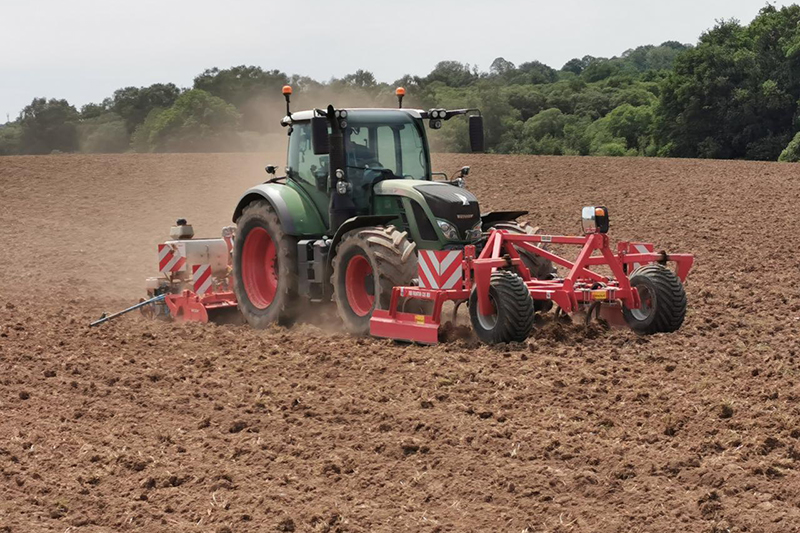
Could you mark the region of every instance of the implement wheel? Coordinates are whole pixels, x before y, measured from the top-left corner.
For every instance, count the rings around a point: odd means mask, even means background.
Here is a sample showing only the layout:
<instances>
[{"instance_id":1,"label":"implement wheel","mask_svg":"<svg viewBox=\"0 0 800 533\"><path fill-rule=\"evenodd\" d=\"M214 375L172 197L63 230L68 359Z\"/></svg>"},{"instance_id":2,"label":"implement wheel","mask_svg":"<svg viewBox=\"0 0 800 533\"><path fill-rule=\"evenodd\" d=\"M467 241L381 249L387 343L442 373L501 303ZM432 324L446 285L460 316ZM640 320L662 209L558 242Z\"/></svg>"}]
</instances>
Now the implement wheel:
<instances>
[{"instance_id":1,"label":"implement wheel","mask_svg":"<svg viewBox=\"0 0 800 533\"><path fill-rule=\"evenodd\" d=\"M528 269L532 277L537 279L544 280L554 279L556 271L551 261L520 247L514 247L518 252L523 263ZM533 226L527 222L518 223L516 222L500 222L492 225L492 229L505 230L512 234L519 234L536 235L541 233L540 228ZM553 305L551 301L543 300L536 300L534 303L536 311L545 313L551 310Z\"/></svg>"},{"instance_id":2,"label":"implement wheel","mask_svg":"<svg viewBox=\"0 0 800 533\"><path fill-rule=\"evenodd\" d=\"M274 323L288 324L295 318L297 294L296 254L297 250L296 239L285 234L276 213L267 201L256 201L247 206L238 221L234 252L234 288L240 311L247 322L254 328L263 329Z\"/></svg>"},{"instance_id":3,"label":"implement wheel","mask_svg":"<svg viewBox=\"0 0 800 533\"><path fill-rule=\"evenodd\" d=\"M641 302L641 307L637 309L628 309L623 307L623 315L627 323L635 332L645 335L660 333L670 333L678 330L684 321L687 307L687 297L683 286L676 274L667 268L656 264L650 264L636 270L630 278L631 286L637 288Z\"/></svg>"},{"instance_id":4,"label":"implement wheel","mask_svg":"<svg viewBox=\"0 0 800 533\"><path fill-rule=\"evenodd\" d=\"M387 309L390 303L392 288L396 286L408 286L417 274L417 266L416 245L408 240L407 233L398 231L394 226L386 227L367 227L347 233L337 247L333 263L332 283L334 291L333 299L336 303L339 314L347 330L354 334L365 335L369 333L369 322L374 309Z\"/></svg>"},{"instance_id":5,"label":"implement wheel","mask_svg":"<svg viewBox=\"0 0 800 533\"><path fill-rule=\"evenodd\" d=\"M524 341L529 335L532 329L534 321L534 303L526 286L520 276L510 271L497 270L491 277L489 289L489 298L495 309L495 313L487 316L481 315L479 310L477 290L473 290L469 302L469 309L472 325L479 339L488 344L493 344Z\"/></svg>"}]
</instances>

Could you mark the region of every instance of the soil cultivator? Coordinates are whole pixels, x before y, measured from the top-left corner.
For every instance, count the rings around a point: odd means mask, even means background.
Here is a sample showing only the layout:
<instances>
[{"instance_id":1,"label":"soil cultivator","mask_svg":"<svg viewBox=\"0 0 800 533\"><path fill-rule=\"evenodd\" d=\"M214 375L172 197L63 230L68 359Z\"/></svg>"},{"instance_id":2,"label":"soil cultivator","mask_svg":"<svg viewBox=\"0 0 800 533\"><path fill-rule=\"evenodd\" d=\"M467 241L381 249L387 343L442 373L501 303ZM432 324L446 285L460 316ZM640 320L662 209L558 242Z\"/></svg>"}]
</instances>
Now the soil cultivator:
<instances>
[{"instance_id":1,"label":"soil cultivator","mask_svg":"<svg viewBox=\"0 0 800 533\"><path fill-rule=\"evenodd\" d=\"M493 229L478 256L475 246L466 246L463 252L419 252L419 286L394 287L388 310L374 310L369 329L373 336L430 344L438 343L443 305L446 301L454 301L453 323L460 304L468 302L472 325L481 340L490 344L524 340L532 329L536 305L546 309L555 304L560 312L571 314L583 311L589 320L594 314L616 324L625 323L640 334L676 331L682 325L686 310L686 296L682 285L694 261L693 255L656 253L651 243L618 242L616 254L612 252L608 235L608 210L603 207L588 207L583 210L584 236L561 236L514 234L502 229ZM519 253L535 254L569 270L564 278L534 279ZM431 315L402 312L399 304L411 300L432 301L433 307ZM580 252L573 262L543 248L548 244L580 246ZM602 265L611 270L611 277L601 274L591 269ZM675 272L664 267L669 261L676 264Z\"/></svg>"}]
</instances>

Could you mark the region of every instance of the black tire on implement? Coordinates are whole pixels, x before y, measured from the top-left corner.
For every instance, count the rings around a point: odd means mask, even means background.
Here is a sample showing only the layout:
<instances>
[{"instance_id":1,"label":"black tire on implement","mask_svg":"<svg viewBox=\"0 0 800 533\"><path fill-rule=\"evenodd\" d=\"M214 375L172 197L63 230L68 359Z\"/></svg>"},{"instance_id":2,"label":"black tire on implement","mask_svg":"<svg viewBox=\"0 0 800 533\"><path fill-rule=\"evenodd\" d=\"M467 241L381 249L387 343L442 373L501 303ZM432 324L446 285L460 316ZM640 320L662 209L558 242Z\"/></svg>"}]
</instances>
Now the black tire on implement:
<instances>
[{"instance_id":1,"label":"black tire on implement","mask_svg":"<svg viewBox=\"0 0 800 533\"><path fill-rule=\"evenodd\" d=\"M273 208L266 200L254 201L246 207L237 222L237 230L233 253L234 271L234 289L242 316L253 328L262 329L274 323L288 325L295 319L297 311L297 240L285 233ZM269 264L262 260L267 250L258 249L270 245L274 246L274 261ZM249 254L244 253L247 245ZM270 286L271 290L265 289L266 285ZM247 239L253 239L249 245ZM265 273L270 270L271 276Z\"/></svg>"},{"instance_id":2,"label":"black tire on implement","mask_svg":"<svg viewBox=\"0 0 800 533\"><path fill-rule=\"evenodd\" d=\"M528 290L520 276L513 272L505 270L498 270L492 274L489 290L489 297L495 307L496 313L487 317L481 316L478 309L477 291L473 290L469 302L469 310L471 322L478 337L483 343L492 344L515 342L523 342L530 334L533 327L535 310L533 301Z\"/></svg>"},{"instance_id":3,"label":"black tire on implement","mask_svg":"<svg viewBox=\"0 0 800 533\"><path fill-rule=\"evenodd\" d=\"M542 280L554 279L556 271L551 261L519 247L515 247L519 254L522 261L529 270L532 277ZM527 222L518 223L516 222L499 222L491 227L501 230L505 230L513 234L520 234L535 235L541 233L540 228L533 226ZM533 302L537 311L545 313L552 309L553 303L549 301L538 300Z\"/></svg>"},{"instance_id":4,"label":"black tire on implement","mask_svg":"<svg viewBox=\"0 0 800 533\"><path fill-rule=\"evenodd\" d=\"M375 226L358 229L346 234L337 246L333 262L333 272L331 280L334 292L333 297L338 309L338 313L348 331L359 336L369 334L369 323L373 309L387 309L390 303L392 288L396 286L408 286L417 275L417 264L416 245L409 240L406 232L401 232L393 226ZM349 280L357 279L348 293L348 269L353 269ZM364 301L364 288L371 301Z\"/></svg>"},{"instance_id":5,"label":"black tire on implement","mask_svg":"<svg viewBox=\"0 0 800 533\"><path fill-rule=\"evenodd\" d=\"M628 309L623 307L623 315L627 323L635 332L645 335L660 333L668 333L676 331L680 328L685 318L687 307L687 297L682 283L674 272L663 266L655 264L650 264L636 270L630 277L631 286L638 289L642 305L640 309Z\"/></svg>"}]
</instances>

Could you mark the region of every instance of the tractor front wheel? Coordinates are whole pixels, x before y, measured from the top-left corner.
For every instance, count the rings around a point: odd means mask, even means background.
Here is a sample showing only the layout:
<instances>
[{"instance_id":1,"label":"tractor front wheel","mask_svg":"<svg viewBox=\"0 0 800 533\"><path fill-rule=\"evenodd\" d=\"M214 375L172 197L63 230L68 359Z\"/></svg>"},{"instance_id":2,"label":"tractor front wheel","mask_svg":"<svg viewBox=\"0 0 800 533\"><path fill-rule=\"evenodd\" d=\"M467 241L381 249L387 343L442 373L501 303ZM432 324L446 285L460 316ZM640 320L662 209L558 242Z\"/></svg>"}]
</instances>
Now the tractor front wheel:
<instances>
[{"instance_id":1,"label":"tractor front wheel","mask_svg":"<svg viewBox=\"0 0 800 533\"><path fill-rule=\"evenodd\" d=\"M332 283L334 291L333 298L337 306L338 312L347 330L354 334L365 335L369 332L369 322L374 309L387 309L390 303L392 288L396 286L408 286L417 274L417 260L415 244L409 241L406 232L401 232L391 225L387 227L367 227L347 233L337 247L333 263Z\"/></svg>"},{"instance_id":2,"label":"tractor front wheel","mask_svg":"<svg viewBox=\"0 0 800 533\"><path fill-rule=\"evenodd\" d=\"M489 289L489 298L494 308L494 313L487 315L481 315L478 303L477 288L472 291L469 302L469 312L472 325L479 339L485 343L492 344L515 342L522 342L530 335L534 321L534 302L522 278L518 274L508 271L498 270L492 274Z\"/></svg>"},{"instance_id":3,"label":"tractor front wheel","mask_svg":"<svg viewBox=\"0 0 800 533\"><path fill-rule=\"evenodd\" d=\"M687 297L683 286L680 280L674 272L663 266L655 264L650 264L636 270L630 277L631 286L637 288L641 302L640 308L634 309L623 308L623 315L628 325L636 332L644 335L673 332L679 329L685 318L687 306Z\"/></svg>"},{"instance_id":4,"label":"tractor front wheel","mask_svg":"<svg viewBox=\"0 0 800 533\"><path fill-rule=\"evenodd\" d=\"M252 327L262 329L274 323L288 324L295 318L297 294L296 254L297 250L296 239L284 233L279 219L271 205L266 201L256 201L246 207L237 222L237 230L234 248L234 288L240 310L243 316Z\"/></svg>"}]
</instances>

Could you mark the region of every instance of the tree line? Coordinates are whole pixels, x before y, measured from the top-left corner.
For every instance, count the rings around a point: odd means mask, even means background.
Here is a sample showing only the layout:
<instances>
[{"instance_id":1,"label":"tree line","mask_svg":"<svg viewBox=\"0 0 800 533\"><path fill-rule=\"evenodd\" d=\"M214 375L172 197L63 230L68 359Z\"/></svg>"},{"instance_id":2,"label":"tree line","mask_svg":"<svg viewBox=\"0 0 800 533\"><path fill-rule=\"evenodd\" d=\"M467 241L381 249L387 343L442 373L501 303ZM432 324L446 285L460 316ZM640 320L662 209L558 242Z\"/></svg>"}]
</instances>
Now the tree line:
<instances>
[{"instance_id":1,"label":"tree line","mask_svg":"<svg viewBox=\"0 0 800 533\"><path fill-rule=\"evenodd\" d=\"M322 107L330 102L340 106L395 106L394 87L406 87L408 106L449 108L478 107L485 118L487 151L498 153L561 155L650 156L800 161L800 6L775 7L768 4L747 26L735 20L723 20L701 35L696 46L672 42L638 47L613 58L587 57L572 59L558 70L534 60L517 65L500 57L494 60L487 72L457 61L442 61L426 76L407 75L391 84L378 82L371 72L363 70L325 82L255 66L209 69L196 77L191 88L182 89L171 83L120 89L100 103L87 104L79 110L65 100L35 98L14 121L0 126L0 155L83 151L87 153L264 150L264 135L277 131L284 110L280 90L285 83L293 86L296 107ZM435 149L466 152L469 142L464 121L431 134Z\"/></svg>"}]
</instances>

